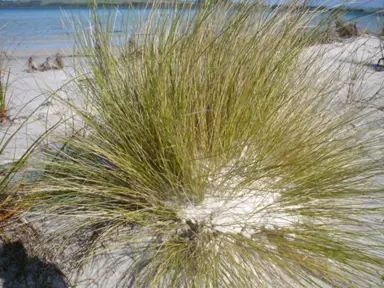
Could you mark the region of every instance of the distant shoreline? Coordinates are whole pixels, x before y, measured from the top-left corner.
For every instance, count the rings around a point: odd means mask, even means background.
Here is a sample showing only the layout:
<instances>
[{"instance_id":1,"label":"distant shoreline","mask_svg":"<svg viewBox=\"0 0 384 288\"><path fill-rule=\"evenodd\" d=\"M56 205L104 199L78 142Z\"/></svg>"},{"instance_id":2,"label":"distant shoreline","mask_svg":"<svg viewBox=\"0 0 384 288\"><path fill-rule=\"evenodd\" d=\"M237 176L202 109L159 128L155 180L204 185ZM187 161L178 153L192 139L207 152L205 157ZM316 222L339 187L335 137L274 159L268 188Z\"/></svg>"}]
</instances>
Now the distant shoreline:
<instances>
[{"instance_id":1,"label":"distant shoreline","mask_svg":"<svg viewBox=\"0 0 384 288\"><path fill-rule=\"evenodd\" d=\"M90 8L91 6L87 3L81 3L77 4L69 3L59 3L61 2L44 4L40 1L27 2L19 3L21 2L2 1L0 0L0 9L3 8ZM369 14L384 15L384 9L364 9L358 8L336 7L325 7L307 6L306 8L311 11L315 10L327 12L331 12L336 13L336 12L345 13L352 12L364 14ZM115 7L126 8L130 7L135 8L149 8L153 7L153 3L134 2L130 3L121 3L117 4L109 3L98 3L98 8L107 7ZM164 3L155 6L161 8L167 8L176 6L183 7L197 8L201 5L197 3ZM274 10L278 8L283 9L288 9L288 6L276 5L272 5L266 6ZM302 10L302 6L298 6L295 10ZM259 5L248 5L257 7Z\"/></svg>"},{"instance_id":2,"label":"distant shoreline","mask_svg":"<svg viewBox=\"0 0 384 288\"><path fill-rule=\"evenodd\" d=\"M80 3L76 4L68 3L59 3L61 2L43 4L39 1L28 2L18 3L7 1L0 1L0 8L41 8L89 8L94 7L87 3ZM98 8L108 7L112 7L126 8L130 7L135 8L149 8L153 6L153 3L134 2L132 3L118 3L114 4L110 3L97 3ZM156 5L156 7L163 8L174 7L175 5L171 3L164 3L159 5ZM197 7L200 5L195 4L191 4L190 7ZM184 4L177 4L177 6L182 7Z\"/></svg>"}]
</instances>

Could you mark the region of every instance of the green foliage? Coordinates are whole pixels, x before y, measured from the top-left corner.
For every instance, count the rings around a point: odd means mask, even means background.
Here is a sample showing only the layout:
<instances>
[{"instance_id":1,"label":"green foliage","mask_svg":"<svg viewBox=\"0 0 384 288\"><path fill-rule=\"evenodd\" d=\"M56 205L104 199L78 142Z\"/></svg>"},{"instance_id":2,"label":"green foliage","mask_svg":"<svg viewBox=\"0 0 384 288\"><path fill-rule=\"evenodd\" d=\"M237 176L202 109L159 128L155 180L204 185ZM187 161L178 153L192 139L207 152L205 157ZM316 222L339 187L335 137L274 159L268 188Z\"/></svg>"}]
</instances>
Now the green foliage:
<instances>
[{"instance_id":1,"label":"green foliage","mask_svg":"<svg viewBox=\"0 0 384 288\"><path fill-rule=\"evenodd\" d=\"M319 34L318 29L304 31L314 16L310 13L288 14L281 11L215 5L195 10L181 9L152 9L145 25L134 27L137 36L123 35L126 45L116 46L111 23L103 23L94 11L93 33L78 31L78 39L85 55L90 55L78 81L78 93L86 105L78 106L67 103L83 122L77 133L62 139L64 146L48 153L43 175L25 187L28 201L36 201L34 212L65 217L55 235L81 239L79 254L85 261L96 254L122 247L133 259L121 281L122 286L132 283L139 287L291 287L305 286L367 287L380 284L380 272L383 268L383 240L376 220L383 212L383 189L377 178L383 174L382 148L379 136L372 136L366 125L354 125L364 117L350 107L334 107L334 97L341 88L328 77L314 68L320 51L303 58L306 49ZM119 268L122 262L111 262Z\"/></svg>"}]
</instances>

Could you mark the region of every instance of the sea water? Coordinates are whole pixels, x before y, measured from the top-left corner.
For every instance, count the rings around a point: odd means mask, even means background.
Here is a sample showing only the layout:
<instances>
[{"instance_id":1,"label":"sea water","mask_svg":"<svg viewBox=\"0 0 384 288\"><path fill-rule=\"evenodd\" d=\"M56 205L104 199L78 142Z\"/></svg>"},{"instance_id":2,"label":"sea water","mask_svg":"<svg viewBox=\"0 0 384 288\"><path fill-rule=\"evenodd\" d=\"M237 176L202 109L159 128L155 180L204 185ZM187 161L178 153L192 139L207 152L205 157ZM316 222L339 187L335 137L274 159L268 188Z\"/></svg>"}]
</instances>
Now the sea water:
<instances>
[{"instance_id":1,"label":"sea water","mask_svg":"<svg viewBox=\"0 0 384 288\"><path fill-rule=\"evenodd\" d=\"M0 8L0 50L18 49L35 51L43 49L47 49L64 48L73 46L74 40L74 30L73 23L81 24L89 29L92 29L90 13L88 8ZM126 30L124 19L128 19L131 23L139 20L144 21L149 14L149 9L141 8L130 9L124 8L112 8L108 9L99 9L102 21L108 18L108 12L113 12L110 20L113 24L110 28L109 32L120 33ZM384 15L360 12L347 12L343 15L344 19L356 22L359 27L373 33L377 33L383 25ZM319 17L328 16L327 12L320 12Z\"/></svg>"}]
</instances>

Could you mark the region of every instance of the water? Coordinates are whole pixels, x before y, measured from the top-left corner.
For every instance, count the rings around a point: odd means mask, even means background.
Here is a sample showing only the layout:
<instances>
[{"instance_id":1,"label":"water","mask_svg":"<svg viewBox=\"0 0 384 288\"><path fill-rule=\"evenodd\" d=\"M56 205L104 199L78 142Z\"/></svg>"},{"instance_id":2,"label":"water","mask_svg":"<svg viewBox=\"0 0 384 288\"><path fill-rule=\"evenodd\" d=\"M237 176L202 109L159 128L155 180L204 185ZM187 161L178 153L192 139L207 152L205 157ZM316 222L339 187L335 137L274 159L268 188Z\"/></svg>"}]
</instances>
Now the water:
<instances>
[{"instance_id":1,"label":"water","mask_svg":"<svg viewBox=\"0 0 384 288\"><path fill-rule=\"evenodd\" d=\"M74 31L73 24L74 22L78 27L80 22L84 27L90 27L90 14L88 8L70 8L66 9L54 8L6 8L0 10L0 48L6 49L13 48L24 50L32 50L72 47L74 39L73 35ZM140 17L147 16L150 10L142 9L136 9L132 10L124 9L114 10L112 22L115 24L111 32L121 32L126 30L123 21L126 17L130 17L130 22L138 22ZM101 19L106 19L109 12L105 10L100 12Z\"/></svg>"},{"instance_id":2,"label":"water","mask_svg":"<svg viewBox=\"0 0 384 288\"><path fill-rule=\"evenodd\" d=\"M73 36L71 36L73 30L70 24L71 20L79 21L89 27L89 12L87 8L69 8L65 9L55 8L0 8L0 27L2 27L0 34L0 49L13 49L32 50L37 51L43 49L50 49L70 47L73 45ZM379 16L357 12L349 12L344 15L345 19L351 20L356 22L360 28L365 28L374 33L379 31L383 24L384 15ZM115 32L123 31L127 28L121 23L123 18L128 18L132 22L138 21L140 14L145 18L148 14L149 10L142 8L130 10L121 7L115 15L113 20L116 24L113 28ZM118 10L113 9L115 13ZM104 15L103 12L99 12Z\"/></svg>"}]
</instances>

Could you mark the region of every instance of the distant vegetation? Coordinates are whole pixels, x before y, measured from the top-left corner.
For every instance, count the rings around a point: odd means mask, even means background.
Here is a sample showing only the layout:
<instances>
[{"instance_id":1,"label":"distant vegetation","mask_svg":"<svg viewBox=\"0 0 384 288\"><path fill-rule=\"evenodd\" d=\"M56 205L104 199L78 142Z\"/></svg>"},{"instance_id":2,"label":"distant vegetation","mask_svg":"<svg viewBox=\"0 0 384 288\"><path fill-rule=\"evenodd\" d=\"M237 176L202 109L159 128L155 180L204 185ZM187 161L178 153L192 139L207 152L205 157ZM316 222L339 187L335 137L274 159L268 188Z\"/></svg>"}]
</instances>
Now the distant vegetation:
<instances>
[{"instance_id":1,"label":"distant vegetation","mask_svg":"<svg viewBox=\"0 0 384 288\"><path fill-rule=\"evenodd\" d=\"M69 0L65 1L55 0L44 0L18 1L0 0L0 8L9 8L48 7L88 7L90 2L87 0ZM323 6L323 7L307 5L304 10L323 10L341 12L356 12L363 13L384 14L384 9L366 8L365 9L342 6L337 6L336 8L332 8ZM133 0L135 1L123 0L109 1L99 0L97 2L99 6L119 6L142 7L150 6L157 1L149 0ZM161 6L180 4L180 6L184 5L183 3L189 1L167 0L161 0ZM191 0L190 2L192 6L199 6L204 1L198 0ZM282 5L271 5L271 9L282 9ZM234 6L236 1L229 1L227 0L226 3L233 3ZM297 6L296 9L302 10L303 6ZM292 9L292 6L286 6L287 9ZM259 6L261 4L253 4Z\"/></svg>"},{"instance_id":2,"label":"distant vegetation","mask_svg":"<svg viewBox=\"0 0 384 288\"><path fill-rule=\"evenodd\" d=\"M40 1L42 0L22 1L0 1L0 7L7 8L16 8L20 7L25 8L32 7L30 8L41 7L89 7L89 1L85 0L70 1L50 0L46 0ZM150 5L154 1L138 0L133 1L121 0L115 1L98 1L98 5L106 6L110 5L113 6L117 5L121 6L144 7ZM170 0L165 0L167 1L162 1L162 5L173 4L178 1Z\"/></svg>"}]
</instances>

